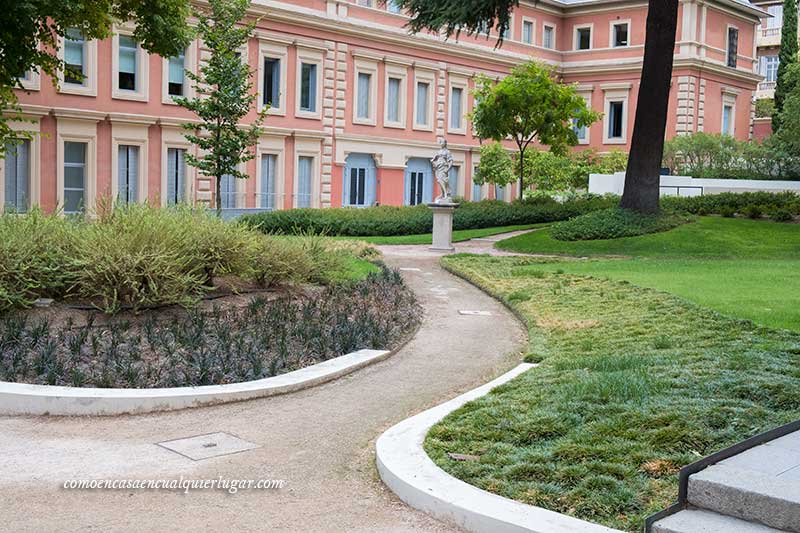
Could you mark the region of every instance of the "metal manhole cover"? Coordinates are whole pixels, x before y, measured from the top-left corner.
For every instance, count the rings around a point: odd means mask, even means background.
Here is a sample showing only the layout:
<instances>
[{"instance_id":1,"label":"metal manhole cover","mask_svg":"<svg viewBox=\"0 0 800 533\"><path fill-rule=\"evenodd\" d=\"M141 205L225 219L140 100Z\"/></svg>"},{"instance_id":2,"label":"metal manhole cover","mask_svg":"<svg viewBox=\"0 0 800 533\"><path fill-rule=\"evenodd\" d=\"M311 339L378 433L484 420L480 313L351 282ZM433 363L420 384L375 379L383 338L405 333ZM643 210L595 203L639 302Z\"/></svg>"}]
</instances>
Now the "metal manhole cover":
<instances>
[{"instance_id":1,"label":"metal manhole cover","mask_svg":"<svg viewBox=\"0 0 800 533\"><path fill-rule=\"evenodd\" d=\"M256 444L223 432L218 432L156 443L157 445L196 461L243 452L260 447Z\"/></svg>"}]
</instances>

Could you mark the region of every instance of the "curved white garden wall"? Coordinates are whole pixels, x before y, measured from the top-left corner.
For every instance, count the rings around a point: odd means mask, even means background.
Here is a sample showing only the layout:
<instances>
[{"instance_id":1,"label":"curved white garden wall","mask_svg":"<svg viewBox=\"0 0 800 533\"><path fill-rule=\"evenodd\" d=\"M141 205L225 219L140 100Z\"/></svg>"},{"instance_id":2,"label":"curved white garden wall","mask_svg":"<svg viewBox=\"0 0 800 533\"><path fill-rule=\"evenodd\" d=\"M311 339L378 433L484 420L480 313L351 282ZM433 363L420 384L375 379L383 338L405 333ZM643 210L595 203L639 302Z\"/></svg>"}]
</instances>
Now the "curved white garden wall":
<instances>
[{"instance_id":1,"label":"curved white garden wall","mask_svg":"<svg viewBox=\"0 0 800 533\"><path fill-rule=\"evenodd\" d=\"M697 196L730 192L737 193L762 191L767 192L776 192L791 191L800 194L800 181L756 180L721 179L697 179L687 176L661 176L660 186L661 196ZM591 174L589 178L589 193L604 194L608 193L620 195L624 192L625 171L612 174Z\"/></svg>"}]
</instances>

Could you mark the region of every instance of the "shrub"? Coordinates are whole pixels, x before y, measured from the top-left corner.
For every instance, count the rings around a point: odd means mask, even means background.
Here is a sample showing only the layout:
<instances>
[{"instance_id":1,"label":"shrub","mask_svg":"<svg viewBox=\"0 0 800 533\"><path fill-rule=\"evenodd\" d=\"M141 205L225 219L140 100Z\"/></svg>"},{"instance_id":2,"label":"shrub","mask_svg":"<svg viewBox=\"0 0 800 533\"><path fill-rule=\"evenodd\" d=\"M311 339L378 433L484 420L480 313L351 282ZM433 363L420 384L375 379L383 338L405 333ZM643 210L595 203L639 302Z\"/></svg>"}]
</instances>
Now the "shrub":
<instances>
[{"instance_id":1,"label":"shrub","mask_svg":"<svg viewBox=\"0 0 800 533\"><path fill-rule=\"evenodd\" d=\"M758 219L762 217L764 211L762 205L751 204L744 207L742 213L749 218L754 219Z\"/></svg>"},{"instance_id":2,"label":"shrub","mask_svg":"<svg viewBox=\"0 0 800 533\"><path fill-rule=\"evenodd\" d=\"M399 207L379 206L367 208L298 209L260 213L242 217L241 222L244 226L256 228L267 234L314 234L344 236L385 236L422 234L432 232L432 212L427 206ZM560 203L551 198L509 203L491 200L463 203L456 210L454 216L454 229L458 230L559 221L595 210L611 207L618 203L618 198L589 195Z\"/></svg>"},{"instance_id":3,"label":"shrub","mask_svg":"<svg viewBox=\"0 0 800 533\"><path fill-rule=\"evenodd\" d=\"M0 313L16 308L30 307L37 298L57 298L62 296L73 282L71 275L73 271L71 260L74 256L75 234L78 222L52 215L45 215L37 208L24 216L7 213L0 215Z\"/></svg>"},{"instance_id":4,"label":"shrub","mask_svg":"<svg viewBox=\"0 0 800 533\"><path fill-rule=\"evenodd\" d=\"M793 220L793 216L791 212L787 209L777 209L772 212L771 217L772 220L778 222L787 222Z\"/></svg>"},{"instance_id":5,"label":"shrub","mask_svg":"<svg viewBox=\"0 0 800 533\"><path fill-rule=\"evenodd\" d=\"M729 206L722 206L719 210L719 214L724 217L728 218L732 218L734 217L736 213L735 209Z\"/></svg>"},{"instance_id":6,"label":"shrub","mask_svg":"<svg viewBox=\"0 0 800 533\"><path fill-rule=\"evenodd\" d=\"M690 197L661 197L661 206L666 210L680 210L689 212L693 214L700 214L704 212L710 214L724 214L724 212L743 213L746 206L751 205L762 206L762 210L770 211L783 208L791 210L796 206L800 206L800 196L792 192L782 192L776 193L762 192L728 193Z\"/></svg>"},{"instance_id":7,"label":"shrub","mask_svg":"<svg viewBox=\"0 0 800 533\"><path fill-rule=\"evenodd\" d=\"M763 98L755 100L755 116L758 118L762 118L771 117L775 110L774 99L770 98Z\"/></svg>"},{"instance_id":8,"label":"shrub","mask_svg":"<svg viewBox=\"0 0 800 533\"><path fill-rule=\"evenodd\" d=\"M614 208L594 212L566 221L554 224L550 230L550 234L554 239L566 241L608 239L634 236L665 231L691 221L689 216L676 213L662 213L654 215L642 215L632 211L619 208Z\"/></svg>"},{"instance_id":9,"label":"shrub","mask_svg":"<svg viewBox=\"0 0 800 533\"><path fill-rule=\"evenodd\" d=\"M282 282L303 282L310 279L314 266L312 257L300 245L284 238L266 237L254 241L250 257L250 270L252 278L259 286L266 288Z\"/></svg>"}]
</instances>

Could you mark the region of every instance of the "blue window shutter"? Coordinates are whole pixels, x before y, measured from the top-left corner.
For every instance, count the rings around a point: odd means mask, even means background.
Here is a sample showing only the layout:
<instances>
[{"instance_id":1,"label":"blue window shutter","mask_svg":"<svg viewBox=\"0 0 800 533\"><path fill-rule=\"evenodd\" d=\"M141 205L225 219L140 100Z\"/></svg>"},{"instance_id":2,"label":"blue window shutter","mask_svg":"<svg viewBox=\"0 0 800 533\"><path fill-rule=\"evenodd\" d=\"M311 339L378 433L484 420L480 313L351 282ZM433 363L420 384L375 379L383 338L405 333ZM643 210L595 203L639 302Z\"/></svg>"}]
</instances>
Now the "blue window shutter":
<instances>
[{"instance_id":1,"label":"blue window shutter","mask_svg":"<svg viewBox=\"0 0 800 533\"><path fill-rule=\"evenodd\" d=\"M176 189L175 194L178 203L184 202L185 190L185 149L178 149L176 152L176 174L177 178L175 182Z\"/></svg>"},{"instance_id":2,"label":"blue window shutter","mask_svg":"<svg viewBox=\"0 0 800 533\"><path fill-rule=\"evenodd\" d=\"M432 168L428 162L424 170L423 191L423 203L431 203L433 199L432 197L433 191L433 185Z\"/></svg>"},{"instance_id":3,"label":"blue window shutter","mask_svg":"<svg viewBox=\"0 0 800 533\"><path fill-rule=\"evenodd\" d=\"M16 187L16 211L22 213L27 212L29 191L28 192L29 182L30 152L30 141L25 140L17 146L17 164Z\"/></svg>"},{"instance_id":4,"label":"blue window shutter","mask_svg":"<svg viewBox=\"0 0 800 533\"><path fill-rule=\"evenodd\" d=\"M313 112L317 112L317 64L311 66L309 80L309 110Z\"/></svg>"},{"instance_id":5,"label":"blue window shutter","mask_svg":"<svg viewBox=\"0 0 800 533\"><path fill-rule=\"evenodd\" d=\"M128 199L128 182L127 184L128 172L127 163L128 153L127 146L123 145L118 145L118 182L117 186L118 190L118 195L116 200L122 203L127 203Z\"/></svg>"},{"instance_id":6,"label":"blue window shutter","mask_svg":"<svg viewBox=\"0 0 800 533\"><path fill-rule=\"evenodd\" d=\"M281 67L281 60L275 60L272 65L272 72L273 82L271 98L273 107L280 107L280 91L281 83L280 79Z\"/></svg>"},{"instance_id":7,"label":"blue window shutter","mask_svg":"<svg viewBox=\"0 0 800 533\"><path fill-rule=\"evenodd\" d=\"M376 201L376 193L377 179L376 177L377 171L376 167L374 165L367 167L366 178L365 188L366 186L365 201L366 205L375 205Z\"/></svg>"},{"instance_id":8,"label":"blue window shutter","mask_svg":"<svg viewBox=\"0 0 800 533\"><path fill-rule=\"evenodd\" d=\"M459 166L452 166L450 169L448 178L451 196L458 196L458 182Z\"/></svg>"},{"instance_id":9,"label":"blue window shutter","mask_svg":"<svg viewBox=\"0 0 800 533\"><path fill-rule=\"evenodd\" d=\"M346 206L350 205L350 201L351 181L352 181L351 174L353 170L352 164L348 162L345 166L343 176L343 196L342 205Z\"/></svg>"},{"instance_id":10,"label":"blue window shutter","mask_svg":"<svg viewBox=\"0 0 800 533\"><path fill-rule=\"evenodd\" d=\"M128 201L132 203L138 202L138 177L139 169L138 165L139 157L139 146L130 146L128 154Z\"/></svg>"},{"instance_id":11,"label":"blue window shutter","mask_svg":"<svg viewBox=\"0 0 800 533\"><path fill-rule=\"evenodd\" d=\"M18 156L14 144L10 143L5 143L6 162L4 176L4 209L10 208L14 210L17 193L18 164L17 163Z\"/></svg>"},{"instance_id":12,"label":"blue window shutter","mask_svg":"<svg viewBox=\"0 0 800 533\"><path fill-rule=\"evenodd\" d=\"M178 157L177 150L173 148L168 148L167 167L167 206L175 203L177 188L178 177L177 164Z\"/></svg>"},{"instance_id":13,"label":"blue window shutter","mask_svg":"<svg viewBox=\"0 0 800 533\"><path fill-rule=\"evenodd\" d=\"M274 209L275 201L274 195L275 193L275 164L276 156L269 154L263 154L261 164L261 195L260 206L265 209Z\"/></svg>"}]
</instances>

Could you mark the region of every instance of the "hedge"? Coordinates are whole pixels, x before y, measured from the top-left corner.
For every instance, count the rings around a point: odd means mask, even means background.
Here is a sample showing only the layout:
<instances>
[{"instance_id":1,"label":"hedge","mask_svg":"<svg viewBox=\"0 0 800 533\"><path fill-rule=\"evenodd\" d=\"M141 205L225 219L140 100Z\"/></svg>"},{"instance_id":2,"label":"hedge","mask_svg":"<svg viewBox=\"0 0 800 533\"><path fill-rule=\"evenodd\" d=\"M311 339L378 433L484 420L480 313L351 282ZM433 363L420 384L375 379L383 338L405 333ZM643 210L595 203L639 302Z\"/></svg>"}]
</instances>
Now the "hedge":
<instances>
[{"instance_id":1,"label":"hedge","mask_svg":"<svg viewBox=\"0 0 800 533\"><path fill-rule=\"evenodd\" d=\"M792 192L781 192L777 193L765 192L746 192L742 193L724 193L691 197L661 197L661 208L672 210L682 210L693 214L702 215L717 214L731 216L736 213L744 214L754 206L758 206L763 213L770 215L774 212L779 210L787 212L793 215L800 215L800 195Z\"/></svg>"},{"instance_id":2,"label":"hedge","mask_svg":"<svg viewBox=\"0 0 800 533\"><path fill-rule=\"evenodd\" d=\"M424 234L432 231L432 211L425 205L399 207L385 206L358 208L295 209L261 213L242 217L241 224L272 234L323 234L333 236L386 236ZM561 203L549 198L539 198L518 202L508 203L492 200L476 202L464 202L456 209L454 217L454 229L459 230L560 221L596 210L611 207L618 204L618 198L589 195Z\"/></svg>"}]
</instances>

